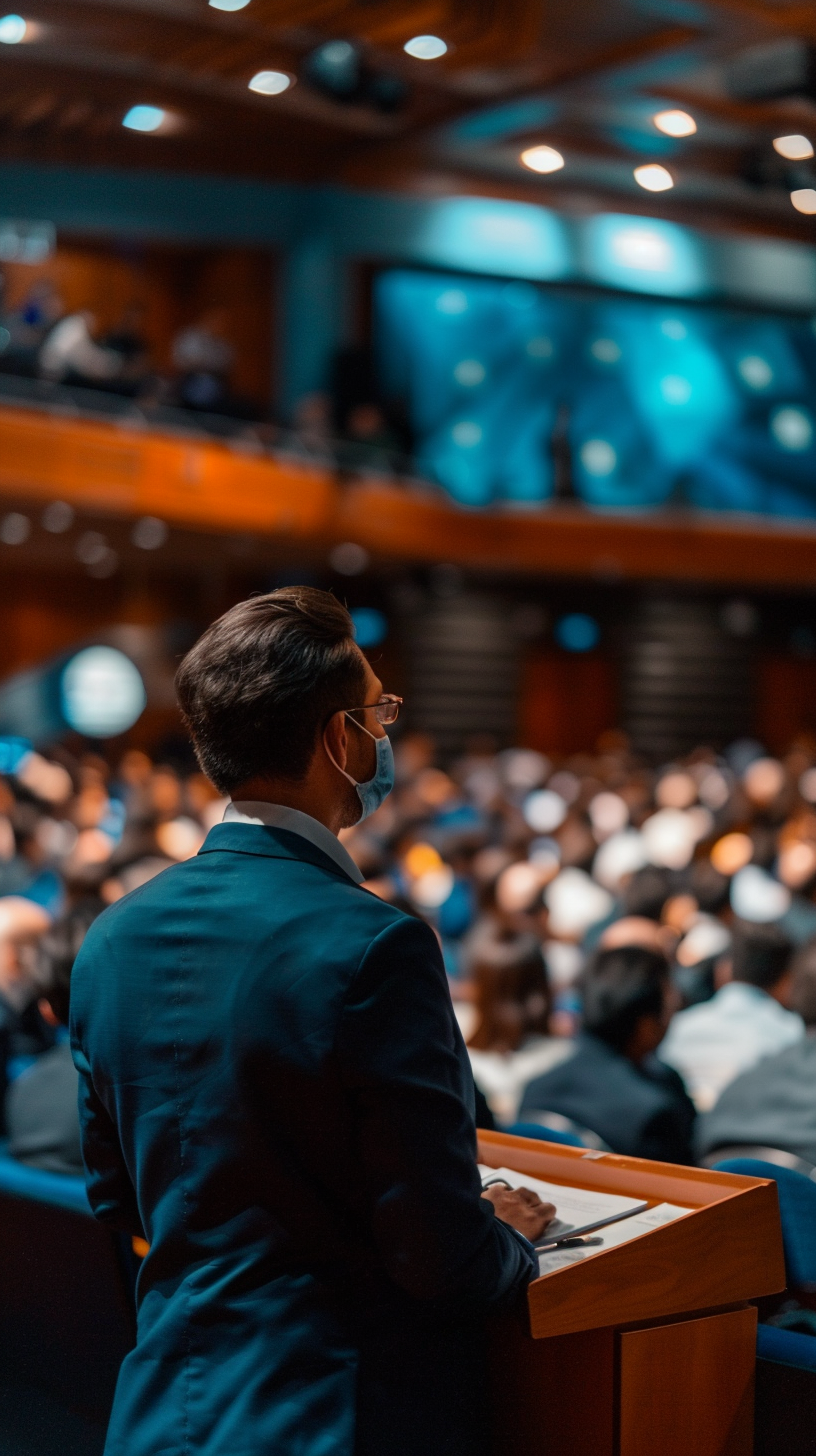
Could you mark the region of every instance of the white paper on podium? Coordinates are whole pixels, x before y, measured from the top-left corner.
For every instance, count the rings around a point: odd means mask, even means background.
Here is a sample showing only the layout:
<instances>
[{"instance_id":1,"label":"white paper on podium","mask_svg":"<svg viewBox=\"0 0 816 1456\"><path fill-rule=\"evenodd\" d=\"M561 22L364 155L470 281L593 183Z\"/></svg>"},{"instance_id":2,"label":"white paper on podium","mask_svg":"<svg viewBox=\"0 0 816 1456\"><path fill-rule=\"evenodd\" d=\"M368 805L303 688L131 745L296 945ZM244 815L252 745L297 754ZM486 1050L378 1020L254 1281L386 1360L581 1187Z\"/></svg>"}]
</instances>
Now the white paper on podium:
<instances>
[{"instance_id":1,"label":"white paper on podium","mask_svg":"<svg viewBox=\"0 0 816 1456\"><path fill-rule=\"evenodd\" d=\"M626 1219L648 1208L647 1201L547 1182L506 1168L494 1169L479 1164L479 1170L483 1185L491 1179L500 1179L514 1188L526 1187L536 1192L543 1201L556 1205L557 1215L540 1240L581 1235L621 1219Z\"/></svg>"},{"instance_id":2,"label":"white paper on podium","mask_svg":"<svg viewBox=\"0 0 816 1456\"><path fill-rule=\"evenodd\" d=\"M661 1203L638 1214L604 1227L587 1247L557 1249L539 1255L539 1274L544 1275L573 1263L580 1262L595 1255L633 1240L642 1235L692 1212L690 1209L666 1203Z\"/></svg>"}]
</instances>

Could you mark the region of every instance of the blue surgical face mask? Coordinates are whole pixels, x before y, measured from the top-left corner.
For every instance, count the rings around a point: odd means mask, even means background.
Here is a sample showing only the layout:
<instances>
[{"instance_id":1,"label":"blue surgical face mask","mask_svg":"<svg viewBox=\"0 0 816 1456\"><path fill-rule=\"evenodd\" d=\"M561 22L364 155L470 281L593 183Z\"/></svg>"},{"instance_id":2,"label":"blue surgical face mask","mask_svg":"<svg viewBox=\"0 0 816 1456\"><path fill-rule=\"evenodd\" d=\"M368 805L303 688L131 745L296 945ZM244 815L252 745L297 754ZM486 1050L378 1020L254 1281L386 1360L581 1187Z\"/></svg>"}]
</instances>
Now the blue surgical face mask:
<instances>
[{"instance_id":1,"label":"blue surgical face mask","mask_svg":"<svg viewBox=\"0 0 816 1456\"><path fill-rule=\"evenodd\" d=\"M357 781L337 764L330 752L330 759L347 780L354 786L362 807L362 811L357 823L361 822L375 812L395 786L395 767L392 747L388 734L378 738L362 725L353 720L356 726L371 737L375 744L376 754L376 765L374 777L364 782Z\"/></svg>"}]
</instances>

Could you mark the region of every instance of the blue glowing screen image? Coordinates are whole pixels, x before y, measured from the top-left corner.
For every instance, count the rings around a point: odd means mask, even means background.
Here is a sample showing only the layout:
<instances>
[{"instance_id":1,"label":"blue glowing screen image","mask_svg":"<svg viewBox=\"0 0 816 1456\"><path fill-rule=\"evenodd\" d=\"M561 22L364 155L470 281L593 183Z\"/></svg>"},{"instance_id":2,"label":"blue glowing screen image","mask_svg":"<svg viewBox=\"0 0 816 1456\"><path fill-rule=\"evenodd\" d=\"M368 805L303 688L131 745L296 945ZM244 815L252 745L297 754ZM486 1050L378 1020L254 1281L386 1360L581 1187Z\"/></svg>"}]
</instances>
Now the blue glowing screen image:
<instances>
[{"instance_id":1,"label":"blue glowing screen image","mask_svg":"<svg viewBox=\"0 0 816 1456\"><path fill-rule=\"evenodd\" d=\"M535 284L395 269L381 272L375 280L374 332L379 374L386 396L402 402L414 433L418 467L465 507L501 502L530 507L553 496L558 454L566 449L573 494L598 508L649 508L672 502L708 510L816 517L816 323L809 318L745 312L664 300L634 298Z\"/></svg>"}]
</instances>

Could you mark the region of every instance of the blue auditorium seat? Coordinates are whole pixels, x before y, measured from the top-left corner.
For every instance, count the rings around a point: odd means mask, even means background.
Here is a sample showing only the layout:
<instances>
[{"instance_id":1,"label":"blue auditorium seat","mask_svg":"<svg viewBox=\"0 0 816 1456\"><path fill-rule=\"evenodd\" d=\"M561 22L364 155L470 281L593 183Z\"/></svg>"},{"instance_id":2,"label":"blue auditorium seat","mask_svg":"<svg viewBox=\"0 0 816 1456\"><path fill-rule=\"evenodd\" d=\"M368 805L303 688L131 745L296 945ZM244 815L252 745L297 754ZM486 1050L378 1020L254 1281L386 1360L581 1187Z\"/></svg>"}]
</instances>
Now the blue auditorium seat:
<instances>
[{"instance_id":1,"label":"blue auditorium seat","mask_svg":"<svg viewBox=\"0 0 816 1456\"><path fill-rule=\"evenodd\" d=\"M576 1132L569 1130L561 1130L535 1123L522 1121L500 1129L510 1135L543 1140L564 1145L581 1147L586 1146L581 1138Z\"/></svg>"},{"instance_id":2,"label":"blue auditorium seat","mask_svg":"<svg viewBox=\"0 0 816 1456\"><path fill-rule=\"evenodd\" d=\"M92 1217L83 1179L27 1167L9 1156L0 1146L0 1192L49 1204Z\"/></svg>"},{"instance_id":3,"label":"blue auditorium seat","mask_svg":"<svg viewBox=\"0 0 816 1456\"><path fill-rule=\"evenodd\" d=\"M760 1323L757 1336L757 1364L755 1410L755 1456L816 1456L816 1336ZM816 1184L802 1173L751 1158L731 1158L714 1165L716 1170L746 1176L773 1179L777 1182L788 1285L791 1290L816 1289Z\"/></svg>"},{"instance_id":4,"label":"blue auditorium seat","mask_svg":"<svg viewBox=\"0 0 816 1456\"><path fill-rule=\"evenodd\" d=\"M816 1289L816 1182L797 1171L749 1158L732 1158L714 1164L716 1170L757 1178L772 1179L777 1182L786 1268L789 1287Z\"/></svg>"},{"instance_id":5,"label":"blue auditorium seat","mask_svg":"<svg viewBox=\"0 0 816 1456\"><path fill-rule=\"evenodd\" d=\"M103 1227L92 1217L82 1180L25 1167L0 1150L0 1453L10 1448L4 1424L11 1403L31 1391L32 1410L41 1396L43 1407L64 1415L65 1453L73 1449L77 1430L84 1432L83 1456L96 1456L101 1451L119 1366L135 1339L134 1283L136 1263L129 1240Z\"/></svg>"}]
</instances>

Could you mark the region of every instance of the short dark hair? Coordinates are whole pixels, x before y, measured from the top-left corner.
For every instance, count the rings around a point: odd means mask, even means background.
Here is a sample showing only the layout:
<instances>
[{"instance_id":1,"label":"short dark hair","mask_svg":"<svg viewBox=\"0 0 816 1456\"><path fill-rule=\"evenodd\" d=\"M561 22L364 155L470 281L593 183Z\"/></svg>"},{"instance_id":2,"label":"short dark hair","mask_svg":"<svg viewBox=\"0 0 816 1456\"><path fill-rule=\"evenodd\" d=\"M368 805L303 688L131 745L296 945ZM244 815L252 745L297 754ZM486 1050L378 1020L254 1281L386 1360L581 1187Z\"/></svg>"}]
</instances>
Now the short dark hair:
<instances>
[{"instance_id":1,"label":"short dark hair","mask_svg":"<svg viewBox=\"0 0 816 1456\"><path fill-rule=\"evenodd\" d=\"M42 984L42 996L50 1005L56 1019L64 1026L68 1025L70 1006L70 984L74 963L90 926L103 906L99 905L81 905L67 914L48 929L40 939L37 949L37 958Z\"/></svg>"},{"instance_id":2,"label":"short dark hair","mask_svg":"<svg viewBox=\"0 0 816 1456\"><path fill-rule=\"evenodd\" d=\"M239 603L210 626L184 658L175 679L179 700L202 770L224 794L259 774L300 781L307 771L319 733L336 710L358 706L365 682L365 663L354 643L352 620L346 608L329 593L311 587L286 587Z\"/></svg>"},{"instance_id":3,"label":"short dark hair","mask_svg":"<svg viewBox=\"0 0 816 1456\"><path fill-rule=\"evenodd\" d=\"M546 964L538 938L533 933L505 931L491 925L476 931L470 942L470 972L475 988L475 1001L481 1020L467 1043L476 1049L505 1052L518 1050L530 1036L547 1034L551 1001Z\"/></svg>"},{"instance_id":4,"label":"short dark hair","mask_svg":"<svg viewBox=\"0 0 816 1456\"><path fill-rule=\"evenodd\" d=\"M772 989L786 973L789 968L793 950L792 943L776 925L736 923L733 928L732 963L732 974L735 981L751 984L763 990Z\"/></svg>"},{"instance_id":5,"label":"short dark hair","mask_svg":"<svg viewBox=\"0 0 816 1456\"><path fill-rule=\"evenodd\" d=\"M643 1016L660 1016L663 1012L665 989L669 979L669 966L666 958L657 952L643 947L631 946L600 951L589 962L581 979L584 1029L620 1051L624 1051Z\"/></svg>"},{"instance_id":6,"label":"short dark hair","mask_svg":"<svg viewBox=\"0 0 816 1456\"><path fill-rule=\"evenodd\" d=\"M627 916L638 916L659 921L663 907L671 892L671 877L667 870L653 866L647 866L631 874L631 878L623 890L623 913Z\"/></svg>"}]
</instances>

